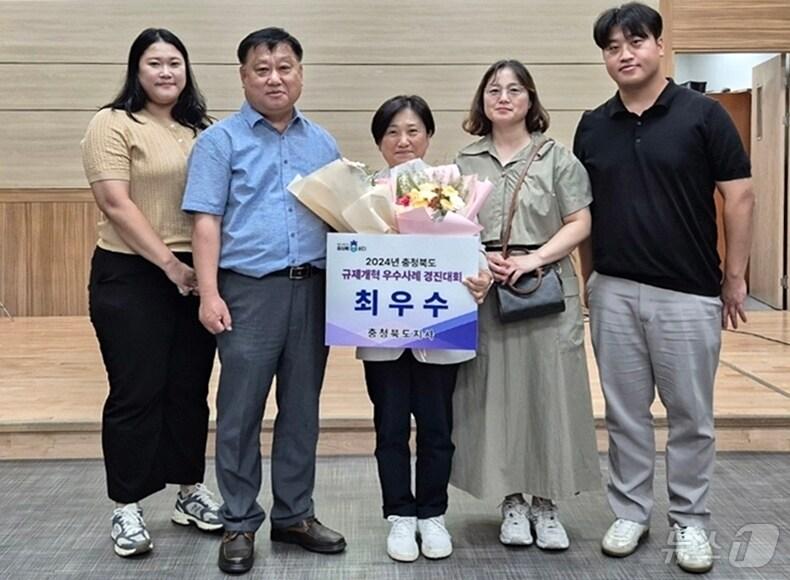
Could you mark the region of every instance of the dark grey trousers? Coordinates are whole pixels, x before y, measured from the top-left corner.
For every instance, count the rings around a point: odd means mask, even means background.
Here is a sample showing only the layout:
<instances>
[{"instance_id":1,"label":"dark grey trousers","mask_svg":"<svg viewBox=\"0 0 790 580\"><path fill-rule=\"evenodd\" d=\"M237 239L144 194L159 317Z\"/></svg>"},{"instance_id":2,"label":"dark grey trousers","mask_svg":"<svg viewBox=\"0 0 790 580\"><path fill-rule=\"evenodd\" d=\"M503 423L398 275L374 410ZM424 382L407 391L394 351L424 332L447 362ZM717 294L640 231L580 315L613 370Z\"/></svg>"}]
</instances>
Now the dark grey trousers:
<instances>
[{"instance_id":1,"label":"dark grey trousers","mask_svg":"<svg viewBox=\"0 0 790 580\"><path fill-rule=\"evenodd\" d=\"M274 427L271 467L273 502L271 517L272 527L286 527L314 514L313 499L316 449L319 431L319 398L328 351L324 344L324 276L319 274L303 280L290 280L286 277L272 276L257 279L222 270L219 275L220 292L231 312L232 330L216 336L222 366L217 401L216 466L218 485L224 501L220 513L220 520L228 531L257 531L266 516L257 499L261 486L260 430L266 401L273 379L277 378L276 397L278 411Z\"/></svg>"}]
</instances>

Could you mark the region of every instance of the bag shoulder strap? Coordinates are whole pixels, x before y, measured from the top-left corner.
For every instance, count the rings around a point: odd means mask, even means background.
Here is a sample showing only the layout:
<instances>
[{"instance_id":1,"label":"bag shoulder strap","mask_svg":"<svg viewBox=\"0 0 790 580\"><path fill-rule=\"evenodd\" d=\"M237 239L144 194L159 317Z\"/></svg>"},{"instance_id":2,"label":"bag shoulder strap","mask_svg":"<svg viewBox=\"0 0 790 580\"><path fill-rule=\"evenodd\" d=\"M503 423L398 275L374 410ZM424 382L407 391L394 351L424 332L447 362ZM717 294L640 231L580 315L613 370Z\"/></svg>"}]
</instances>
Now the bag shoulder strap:
<instances>
[{"instance_id":1,"label":"bag shoulder strap","mask_svg":"<svg viewBox=\"0 0 790 580\"><path fill-rule=\"evenodd\" d=\"M525 180L533 161L542 157L554 145L554 140L541 135L541 139L536 142L532 150L525 161L524 167L516 183L512 193L510 206L506 220L503 227L501 240L502 244L502 256L508 258L508 247L512 228L512 224L517 208L518 194ZM550 146L543 151L545 145L549 144Z\"/></svg>"}]
</instances>

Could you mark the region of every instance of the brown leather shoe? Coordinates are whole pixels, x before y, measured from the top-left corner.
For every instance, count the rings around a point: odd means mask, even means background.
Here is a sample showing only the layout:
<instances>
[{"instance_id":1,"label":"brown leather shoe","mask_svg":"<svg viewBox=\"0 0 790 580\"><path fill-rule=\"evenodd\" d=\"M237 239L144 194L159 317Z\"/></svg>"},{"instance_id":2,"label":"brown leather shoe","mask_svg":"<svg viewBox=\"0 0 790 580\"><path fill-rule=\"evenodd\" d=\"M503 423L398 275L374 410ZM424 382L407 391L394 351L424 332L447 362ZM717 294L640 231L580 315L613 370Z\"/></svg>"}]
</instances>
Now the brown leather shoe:
<instances>
[{"instance_id":1,"label":"brown leather shoe","mask_svg":"<svg viewBox=\"0 0 790 580\"><path fill-rule=\"evenodd\" d=\"M286 528L272 528L270 537L272 541L296 544L310 551L327 554L342 552L346 547L346 541L341 534L323 525L315 517L311 517Z\"/></svg>"},{"instance_id":2,"label":"brown leather shoe","mask_svg":"<svg viewBox=\"0 0 790 580\"><path fill-rule=\"evenodd\" d=\"M220 570L228 574L243 574L249 572L253 565L254 559L254 532L225 531L220 546L218 564Z\"/></svg>"}]
</instances>

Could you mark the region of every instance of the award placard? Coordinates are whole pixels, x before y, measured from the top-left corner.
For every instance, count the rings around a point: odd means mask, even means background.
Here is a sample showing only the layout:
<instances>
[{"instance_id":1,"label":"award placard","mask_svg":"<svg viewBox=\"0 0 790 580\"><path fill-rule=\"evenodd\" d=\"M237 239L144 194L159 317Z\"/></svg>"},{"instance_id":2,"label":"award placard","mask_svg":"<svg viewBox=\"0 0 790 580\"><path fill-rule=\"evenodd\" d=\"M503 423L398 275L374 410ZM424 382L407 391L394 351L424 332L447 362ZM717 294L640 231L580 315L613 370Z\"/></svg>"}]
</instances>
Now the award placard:
<instances>
[{"instance_id":1,"label":"award placard","mask_svg":"<svg viewBox=\"0 0 790 580\"><path fill-rule=\"evenodd\" d=\"M477 345L477 304L462 282L464 278L478 274L480 245L478 236L355 234L329 234L327 246L327 289L325 341L327 345L365 346L371 347L475 350Z\"/></svg>"}]
</instances>

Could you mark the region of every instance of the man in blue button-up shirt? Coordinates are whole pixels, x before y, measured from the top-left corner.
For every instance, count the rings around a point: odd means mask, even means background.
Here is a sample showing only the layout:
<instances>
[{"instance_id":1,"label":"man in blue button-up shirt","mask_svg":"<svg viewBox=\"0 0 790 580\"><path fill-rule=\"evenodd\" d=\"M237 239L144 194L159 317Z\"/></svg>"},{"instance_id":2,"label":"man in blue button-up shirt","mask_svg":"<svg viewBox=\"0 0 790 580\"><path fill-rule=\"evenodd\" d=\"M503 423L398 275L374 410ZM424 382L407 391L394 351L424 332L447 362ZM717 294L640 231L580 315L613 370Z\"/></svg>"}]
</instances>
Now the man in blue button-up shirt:
<instances>
[{"instance_id":1,"label":"man in blue button-up shirt","mask_svg":"<svg viewBox=\"0 0 790 580\"><path fill-rule=\"evenodd\" d=\"M240 72L246 100L239 112L210 127L198 138L191 155L183 209L195 214L193 250L201 297L200 320L216 336L222 365L217 404L216 466L218 483L224 502L219 514L226 530L219 553L219 568L232 574L250 570L254 555L254 535L266 514L256 500L261 485L260 436L261 420L271 383L276 375L278 410L272 452L272 540L294 543L323 554L344 550L345 538L316 521L312 498L318 430L318 401L328 352L323 343L324 307L324 275L326 225L288 193L286 187L297 175L306 175L340 156L333 137L294 108L302 89L302 48L298 41L280 28L268 28L251 33L239 45Z\"/></svg>"}]
</instances>

